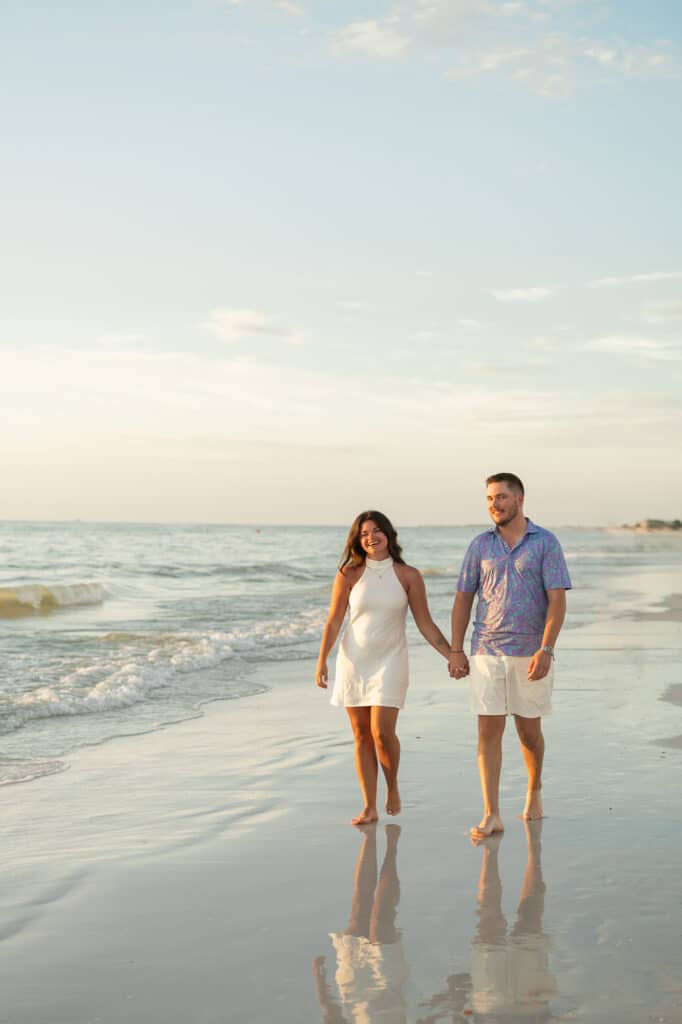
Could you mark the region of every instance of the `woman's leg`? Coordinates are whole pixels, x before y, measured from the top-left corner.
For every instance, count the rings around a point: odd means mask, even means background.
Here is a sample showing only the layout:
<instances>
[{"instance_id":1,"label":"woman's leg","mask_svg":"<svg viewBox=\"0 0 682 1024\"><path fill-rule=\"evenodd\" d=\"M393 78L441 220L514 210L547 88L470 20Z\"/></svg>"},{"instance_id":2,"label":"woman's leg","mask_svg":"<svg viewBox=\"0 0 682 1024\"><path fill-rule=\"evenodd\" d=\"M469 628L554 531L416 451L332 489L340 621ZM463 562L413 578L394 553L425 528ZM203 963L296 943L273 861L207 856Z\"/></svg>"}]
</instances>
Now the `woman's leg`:
<instances>
[{"instance_id":1,"label":"woman's leg","mask_svg":"<svg viewBox=\"0 0 682 1024\"><path fill-rule=\"evenodd\" d=\"M355 869L352 905L349 921L345 933L370 938L370 923L378 875L376 840L376 833L377 825L375 823L361 829L362 837L362 844Z\"/></svg>"},{"instance_id":2,"label":"woman's leg","mask_svg":"<svg viewBox=\"0 0 682 1024\"><path fill-rule=\"evenodd\" d=\"M371 942L390 944L396 941L398 937L395 923L400 894L400 886L397 870L397 848L401 827L396 824L385 825L386 842L386 852L375 894L370 923L371 930L369 936Z\"/></svg>"},{"instance_id":3,"label":"woman's leg","mask_svg":"<svg viewBox=\"0 0 682 1024\"><path fill-rule=\"evenodd\" d=\"M369 707L348 707L347 710L353 732L355 744L355 766L364 801L363 811L350 822L355 825L366 824L379 820L376 803L378 766L371 725L371 713L373 709Z\"/></svg>"},{"instance_id":4,"label":"woman's leg","mask_svg":"<svg viewBox=\"0 0 682 1024\"><path fill-rule=\"evenodd\" d=\"M387 707L373 706L371 710L371 733L378 757L386 779L387 789L386 810L388 814L394 815L400 813L401 803L397 780L400 757L400 745L396 732L396 728L399 709Z\"/></svg>"}]
</instances>

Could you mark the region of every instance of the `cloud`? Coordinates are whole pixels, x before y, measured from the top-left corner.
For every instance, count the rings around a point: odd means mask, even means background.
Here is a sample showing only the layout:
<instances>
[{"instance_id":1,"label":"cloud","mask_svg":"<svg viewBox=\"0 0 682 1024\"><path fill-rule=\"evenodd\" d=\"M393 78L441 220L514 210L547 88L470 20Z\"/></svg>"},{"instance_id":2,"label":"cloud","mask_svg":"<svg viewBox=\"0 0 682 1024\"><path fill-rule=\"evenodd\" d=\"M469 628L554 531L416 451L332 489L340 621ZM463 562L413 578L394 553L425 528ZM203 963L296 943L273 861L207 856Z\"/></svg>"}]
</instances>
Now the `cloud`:
<instances>
[{"instance_id":1,"label":"cloud","mask_svg":"<svg viewBox=\"0 0 682 1024\"><path fill-rule=\"evenodd\" d=\"M246 356L204 356L182 352L102 351L98 349L62 349L53 346L27 352L20 350L6 352L3 358L2 404L6 409L15 406L23 418L27 434L47 437L51 431L81 427L95 413L100 430L150 430L158 436L191 436L210 429L218 436L247 437L280 436L284 428L289 437L300 437L325 416L330 420L338 381L319 372L289 365L288 361L269 362ZM45 412L48 402L52 411L51 425L46 427ZM283 400L287 407L283 422ZM339 421L345 416L339 408Z\"/></svg>"},{"instance_id":2,"label":"cloud","mask_svg":"<svg viewBox=\"0 0 682 1024\"><path fill-rule=\"evenodd\" d=\"M682 301L673 301L650 305L646 308L643 314L643 318L647 323L657 324L682 321Z\"/></svg>"},{"instance_id":3,"label":"cloud","mask_svg":"<svg viewBox=\"0 0 682 1024\"><path fill-rule=\"evenodd\" d=\"M569 94L577 83L604 84L614 77L636 78L654 78L680 76L681 70L679 56L664 42L652 47L626 45L621 42L613 44L600 41L585 43L564 33L552 33L536 39L530 29L511 45L505 39L504 44L483 49L475 47L460 47L458 62L444 73L445 79L458 80L496 74L525 85L538 94L550 96Z\"/></svg>"},{"instance_id":4,"label":"cloud","mask_svg":"<svg viewBox=\"0 0 682 1024\"><path fill-rule=\"evenodd\" d=\"M96 344L105 348L111 348L115 349L131 345L137 345L144 341L144 334L133 332L127 332L107 331L96 338Z\"/></svg>"},{"instance_id":5,"label":"cloud","mask_svg":"<svg viewBox=\"0 0 682 1024\"><path fill-rule=\"evenodd\" d=\"M219 338L229 341L238 341L256 336L266 336L277 337L291 344L300 344L303 339L301 334L289 328L274 323L271 318L261 311L241 308L215 309L210 313L210 319L200 325Z\"/></svg>"},{"instance_id":6,"label":"cloud","mask_svg":"<svg viewBox=\"0 0 682 1024\"><path fill-rule=\"evenodd\" d=\"M581 6L589 16L589 0L557 0L545 3L540 0L392 0L388 14L365 18L359 16L330 30L326 25L327 16L320 13L321 4L303 6L295 0L268 0L268 8L298 18L305 13L310 23L312 41L324 37L337 58L360 57L383 62L400 60L409 56L434 62L444 77L454 81L489 76L498 76L545 96L568 96L577 84L602 85L620 78L648 79L682 77L679 47L661 39L650 45L637 45L621 38L617 16L603 12L599 24L602 38L594 38L595 18L580 16ZM232 0L236 7L266 7L265 0ZM561 11L573 7L568 20ZM562 31L547 30L560 23ZM590 35L580 30L588 26Z\"/></svg>"},{"instance_id":7,"label":"cloud","mask_svg":"<svg viewBox=\"0 0 682 1024\"><path fill-rule=\"evenodd\" d=\"M524 346L527 350L533 350L543 352L554 352L560 349L560 342L556 339L543 336L538 336L527 341Z\"/></svg>"},{"instance_id":8,"label":"cloud","mask_svg":"<svg viewBox=\"0 0 682 1024\"><path fill-rule=\"evenodd\" d=\"M332 50L338 54L359 54L384 60L401 57L410 46L410 39L387 22L382 23L375 20L353 22L336 32L332 39Z\"/></svg>"},{"instance_id":9,"label":"cloud","mask_svg":"<svg viewBox=\"0 0 682 1024\"><path fill-rule=\"evenodd\" d=\"M590 45L583 50L581 56L607 70L617 72L628 78L655 77L674 73L676 69L676 62L666 43L659 44L657 48L621 45L611 46L599 43Z\"/></svg>"},{"instance_id":10,"label":"cloud","mask_svg":"<svg viewBox=\"0 0 682 1024\"><path fill-rule=\"evenodd\" d=\"M427 343L436 340L440 337L440 332L438 331L426 329L422 329L415 332L411 335L409 340L420 343Z\"/></svg>"},{"instance_id":11,"label":"cloud","mask_svg":"<svg viewBox=\"0 0 682 1024\"><path fill-rule=\"evenodd\" d=\"M508 289L491 289L491 293L497 301L504 302L522 301L529 302L534 302L542 300L552 294L552 290L544 287L528 287L530 288Z\"/></svg>"},{"instance_id":12,"label":"cloud","mask_svg":"<svg viewBox=\"0 0 682 1024\"><path fill-rule=\"evenodd\" d=\"M303 7L298 4L290 2L290 0L279 0L274 4L278 9L291 16L295 17L299 17L303 15L304 11Z\"/></svg>"},{"instance_id":13,"label":"cloud","mask_svg":"<svg viewBox=\"0 0 682 1024\"><path fill-rule=\"evenodd\" d=\"M634 283L646 283L671 280L682 279L682 271L666 271L662 272L655 272L643 273L625 276L611 276L597 279L588 283L588 287L592 288L613 287L618 287Z\"/></svg>"},{"instance_id":14,"label":"cloud","mask_svg":"<svg viewBox=\"0 0 682 1024\"><path fill-rule=\"evenodd\" d=\"M630 355L637 356L651 362L682 362L682 349L677 345L663 340L644 337L616 335L609 335L588 340L581 347L583 351L599 352L612 355Z\"/></svg>"},{"instance_id":15,"label":"cloud","mask_svg":"<svg viewBox=\"0 0 682 1024\"><path fill-rule=\"evenodd\" d=\"M450 79L467 78L481 73L499 70L505 65L518 63L529 55L530 51L526 48L502 49L477 53L466 57L461 66L445 72L445 78Z\"/></svg>"},{"instance_id":16,"label":"cloud","mask_svg":"<svg viewBox=\"0 0 682 1024\"><path fill-rule=\"evenodd\" d=\"M536 374L538 370L553 368L553 362L547 358L537 357L523 361L506 363L496 363L476 361L470 361L464 364L464 368L469 372L478 376L491 377L502 377L506 378L515 377L526 381L531 374Z\"/></svg>"},{"instance_id":17,"label":"cloud","mask_svg":"<svg viewBox=\"0 0 682 1024\"><path fill-rule=\"evenodd\" d=\"M549 35L540 40L527 39L522 45L510 46L499 46L493 49L475 50L463 54L457 65L445 72L445 79L455 80L486 75L497 74L525 85L533 91L543 95L560 95L570 92L573 75L574 46L569 40L557 35Z\"/></svg>"},{"instance_id":18,"label":"cloud","mask_svg":"<svg viewBox=\"0 0 682 1024\"><path fill-rule=\"evenodd\" d=\"M67 350L54 346L28 352L18 348L3 354L2 399L5 413L17 426L16 436L44 452L52 447L70 450L63 437L90 437L82 423L96 423L97 433L131 433L192 443L198 437L300 444L302 437L323 446L348 445L366 453L368 436L387 451L399 451L419 440L420 450L415 468L456 441L465 449L469 441L495 452L500 445L500 422L505 424L505 442L512 449L528 443L603 445L621 449L624 437L636 436L639 446L674 447L680 415L679 402L666 402L666 395L629 387L609 393L594 373L583 376L573 387L552 367L543 369L541 359L499 359L509 366L501 373L485 364L466 373L461 365L455 371L406 378L397 373L384 377L381 389L371 377L358 376L355 365L311 369L295 365L285 358L270 362L236 353L232 347L205 355L193 352L103 352L93 347ZM353 414L349 419L347 404L338 400L339 393L353 395ZM268 468L280 473L282 459L272 461Z\"/></svg>"},{"instance_id":19,"label":"cloud","mask_svg":"<svg viewBox=\"0 0 682 1024\"><path fill-rule=\"evenodd\" d=\"M511 3L499 5L488 0L417 0L416 4L408 0L399 9L405 18L409 18L418 25L423 25L436 20L442 25L455 23L459 25L497 14L507 14L518 13L511 8L519 8L524 5Z\"/></svg>"}]
</instances>

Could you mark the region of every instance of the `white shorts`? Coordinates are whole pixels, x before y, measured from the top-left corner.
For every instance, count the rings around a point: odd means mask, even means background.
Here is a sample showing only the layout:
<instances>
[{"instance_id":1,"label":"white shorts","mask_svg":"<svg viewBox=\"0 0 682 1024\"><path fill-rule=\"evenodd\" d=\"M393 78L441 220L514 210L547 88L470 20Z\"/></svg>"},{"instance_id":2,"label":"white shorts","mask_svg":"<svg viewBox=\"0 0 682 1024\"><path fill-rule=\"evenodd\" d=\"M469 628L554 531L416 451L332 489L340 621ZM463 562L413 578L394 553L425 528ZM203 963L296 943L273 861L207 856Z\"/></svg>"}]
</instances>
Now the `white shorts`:
<instances>
[{"instance_id":1,"label":"white shorts","mask_svg":"<svg viewBox=\"0 0 682 1024\"><path fill-rule=\"evenodd\" d=\"M551 699L554 669L552 665L547 676L537 681L529 681L527 675L531 657L474 655L469 659L470 667L470 710L479 715L517 715L527 718L537 718L551 713Z\"/></svg>"}]
</instances>

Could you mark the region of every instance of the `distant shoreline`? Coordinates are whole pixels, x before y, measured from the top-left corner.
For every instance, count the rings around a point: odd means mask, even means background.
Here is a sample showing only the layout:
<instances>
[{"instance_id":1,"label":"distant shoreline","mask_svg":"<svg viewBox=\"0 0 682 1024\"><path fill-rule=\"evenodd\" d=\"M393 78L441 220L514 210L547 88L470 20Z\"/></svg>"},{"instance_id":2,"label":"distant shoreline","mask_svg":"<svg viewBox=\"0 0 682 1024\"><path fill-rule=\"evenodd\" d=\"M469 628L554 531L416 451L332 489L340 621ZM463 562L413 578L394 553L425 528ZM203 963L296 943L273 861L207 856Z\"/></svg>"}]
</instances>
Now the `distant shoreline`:
<instances>
[{"instance_id":1,"label":"distant shoreline","mask_svg":"<svg viewBox=\"0 0 682 1024\"><path fill-rule=\"evenodd\" d=\"M652 532L677 532L682 530L682 521L678 519L669 520L649 519L645 519L633 524L623 524L616 529L626 530L645 533Z\"/></svg>"}]
</instances>

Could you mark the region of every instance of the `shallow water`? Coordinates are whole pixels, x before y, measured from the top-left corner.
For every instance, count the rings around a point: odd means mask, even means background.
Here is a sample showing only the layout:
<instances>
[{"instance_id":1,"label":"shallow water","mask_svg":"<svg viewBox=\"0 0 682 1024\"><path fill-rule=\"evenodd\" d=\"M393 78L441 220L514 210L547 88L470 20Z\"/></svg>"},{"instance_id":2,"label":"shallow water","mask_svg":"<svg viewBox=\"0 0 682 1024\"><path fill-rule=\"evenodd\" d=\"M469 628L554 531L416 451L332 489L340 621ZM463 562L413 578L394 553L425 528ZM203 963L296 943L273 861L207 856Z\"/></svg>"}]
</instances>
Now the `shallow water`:
<instances>
[{"instance_id":1,"label":"shallow water","mask_svg":"<svg viewBox=\"0 0 682 1024\"><path fill-rule=\"evenodd\" d=\"M0 781L15 781L58 769L70 750L120 734L146 732L197 713L204 700L240 697L254 692L253 671L259 664L314 656L327 609L331 581L344 540L343 528L74 523L0 523L0 633L4 655L0 669L0 734L4 735ZM682 544L676 535L645 536L614 531L564 528L558 530L576 587L570 599L569 631L620 608L626 614L643 595L640 585L611 584L626 570L637 577L682 559ZM408 560L424 570L433 614L446 631L459 566L467 544L479 527L412 527L399 534ZM646 609L660 596L652 592ZM411 625L410 641L419 639Z\"/></svg>"},{"instance_id":2,"label":"shallow water","mask_svg":"<svg viewBox=\"0 0 682 1024\"><path fill-rule=\"evenodd\" d=\"M0 666L0 782L17 782L61 769L68 764L68 751L122 734L149 732L197 713L206 700L242 698L269 684L263 674L256 683L255 670L264 663L289 662L315 656L329 598L330 584L345 538L344 528L59 523L0 523L0 639L4 653ZM587 624L590 650L611 642L602 624L615 615L652 610L662 595L660 572L679 568L682 558L682 538L672 534L649 535L565 527L556 530L564 545L575 588L570 598L566 635ZM456 577L466 545L480 527L407 528L399 533L407 560L424 571L432 612L446 633ZM632 628L655 636L655 620ZM650 572L658 581L649 593L643 584ZM410 643L419 643L418 633L410 624Z\"/></svg>"},{"instance_id":3,"label":"shallow water","mask_svg":"<svg viewBox=\"0 0 682 1024\"><path fill-rule=\"evenodd\" d=\"M379 885L389 840L382 822L368 839L347 824L358 800L347 717L312 686L312 661L259 666L252 677L262 694L209 708L203 720L86 752L75 759L73 773L2 793L7 856L1 913L5 934L0 982L6 994L0 1020L23 1024L155 1022L386 1022L417 1024L571 1021L599 1024L681 1023L682 985L679 971L682 821L681 752L661 746L656 737L682 730L682 708L660 699L676 672L682 641L679 623L661 618L650 635L646 621L625 618L619 608L562 636L553 715L546 720L545 821L529 834L517 816L525 792L523 768L513 727L505 734L501 802L507 832L497 843L472 848L467 831L480 815L474 720L467 711L466 687L449 681L442 661L427 648L413 649L409 702L401 717L403 811L394 850ZM666 571L614 581L613 593L638 593L637 606L652 605L671 583ZM350 927L355 933L350 954L339 956L338 938Z\"/></svg>"}]
</instances>

